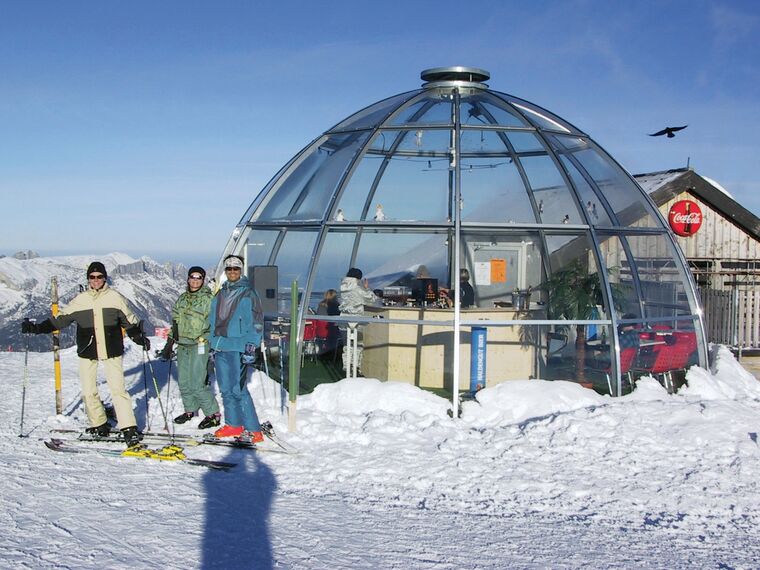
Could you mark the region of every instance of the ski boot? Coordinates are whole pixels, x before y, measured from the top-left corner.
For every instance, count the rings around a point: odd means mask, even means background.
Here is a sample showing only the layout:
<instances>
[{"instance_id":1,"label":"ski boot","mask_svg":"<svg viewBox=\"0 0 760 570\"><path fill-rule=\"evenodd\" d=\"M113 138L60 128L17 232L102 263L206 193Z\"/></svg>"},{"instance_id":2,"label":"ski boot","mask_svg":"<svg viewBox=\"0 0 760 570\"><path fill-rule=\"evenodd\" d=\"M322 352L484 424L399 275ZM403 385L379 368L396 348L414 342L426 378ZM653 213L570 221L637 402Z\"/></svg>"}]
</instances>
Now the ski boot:
<instances>
[{"instance_id":1,"label":"ski boot","mask_svg":"<svg viewBox=\"0 0 760 570\"><path fill-rule=\"evenodd\" d=\"M131 426L121 430L122 436L127 447L131 448L135 446L141 446L141 442L142 436L137 430L137 426Z\"/></svg>"},{"instance_id":2,"label":"ski boot","mask_svg":"<svg viewBox=\"0 0 760 570\"><path fill-rule=\"evenodd\" d=\"M183 424L190 420L195 416L194 412L184 412L178 416L173 419L173 422L177 424Z\"/></svg>"},{"instance_id":3,"label":"ski boot","mask_svg":"<svg viewBox=\"0 0 760 570\"><path fill-rule=\"evenodd\" d=\"M207 416L198 424L198 429L206 429L219 426L221 422L221 416L219 412Z\"/></svg>"},{"instance_id":4,"label":"ski boot","mask_svg":"<svg viewBox=\"0 0 760 570\"><path fill-rule=\"evenodd\" d=\"M244 431L243 426L235 426L225 425L219 429L214 432L214 436L218 438L233 437L237 437L241 435Z\"/></svg>"},{"instance_id":5,"label":"ski boot","mask_svg":"<svg viewBox=\"0 0 760 570\"><path fill-rule=\"evenodd\" d=\"M92 435L96 437L102 437L104 438L109 436L111 431L111 425L107 422L97 426L86 428L85 432Z\"/></svg>"},{"instance_id":6,"label":"ski boot","mask_svg":"<svg viewBox=\"0 0 760 570\"><path fill-rule=\"evenodd\" d=\"M264 441L263 435L261 431L245 431L239 436L234 439L240 442L253 444L260 443Z\"/></svg>"},{"instance_id":7,"label":"ski boot","mask_svg":"<svg viewBox=\"0 0 760 570\"><path fill-rule=\"evenodd\" d=\"M270 437L274 437L275 436L273 427L271 423L272 422L266 421L262 423L261 424L261 431L266 435Z\"/></svg>"}]
</instances>

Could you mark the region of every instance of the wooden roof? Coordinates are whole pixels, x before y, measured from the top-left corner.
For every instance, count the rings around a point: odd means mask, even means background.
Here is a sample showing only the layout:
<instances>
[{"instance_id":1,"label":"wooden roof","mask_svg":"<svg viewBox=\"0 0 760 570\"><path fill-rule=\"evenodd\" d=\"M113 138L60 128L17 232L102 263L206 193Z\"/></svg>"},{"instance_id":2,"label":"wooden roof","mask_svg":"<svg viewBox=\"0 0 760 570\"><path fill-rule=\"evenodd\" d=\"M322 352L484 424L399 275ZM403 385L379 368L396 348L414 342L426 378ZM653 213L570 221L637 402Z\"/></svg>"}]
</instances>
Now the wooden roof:
<instances>
[{"instance_id":1,"label":"wooden roof","mask_svg":"<svg viewBox=\"0 0 760 570\"><path fill-rule=\"evenodd\" d=\"M725 218L760 241L760 219L733 199L730 195L690 169L683 168L643 174L634 175L635 180L649 195L658 207L684 192L688 192L708 204Z\"/></svg>"}]
</instances>

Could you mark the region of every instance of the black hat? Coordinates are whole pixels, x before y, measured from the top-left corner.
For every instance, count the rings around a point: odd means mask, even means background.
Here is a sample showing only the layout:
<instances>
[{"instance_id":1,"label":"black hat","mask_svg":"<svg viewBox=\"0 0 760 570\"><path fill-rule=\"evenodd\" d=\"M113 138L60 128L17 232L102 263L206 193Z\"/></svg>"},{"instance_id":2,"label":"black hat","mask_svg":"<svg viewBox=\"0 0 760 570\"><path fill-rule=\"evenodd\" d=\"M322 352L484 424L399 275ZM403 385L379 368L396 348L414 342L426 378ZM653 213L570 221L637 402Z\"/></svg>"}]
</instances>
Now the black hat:
<instances>
[{"instance_id":1,"label":"black hat","mask_svg":"<svg viewBox=\"0 0 760 570\"><path fill-rule=\"evenodd\" d=\"M350 268L345 276L349 277L353 277L357 279L362 279L363 274L361 270L357 268Z\"/></svg>"},{"instance_id":2,"label":"black hat","mask_svg":"<svg viewBox=\"0 0 760 570\"><path fill-rule=\"evenodd\" d=\"M203 279L205 279L206 275L206 271L201 267L197 266L193 266L189 268L188 273L188 279L192 273L200 273Z\"/></svg>"},{"instance_id":3,"label":"black hat","mask_svg":"<svg viewBox=\"0 0 760 570\"><path fill-rule=\"evenodd\" d=\"M95 272L103 273L103 276L107 278L107 273L105 267L103 263L98 261L94 261L88 266L86 275L89 277L89 275Z\"/></svg>"}]
</instances>

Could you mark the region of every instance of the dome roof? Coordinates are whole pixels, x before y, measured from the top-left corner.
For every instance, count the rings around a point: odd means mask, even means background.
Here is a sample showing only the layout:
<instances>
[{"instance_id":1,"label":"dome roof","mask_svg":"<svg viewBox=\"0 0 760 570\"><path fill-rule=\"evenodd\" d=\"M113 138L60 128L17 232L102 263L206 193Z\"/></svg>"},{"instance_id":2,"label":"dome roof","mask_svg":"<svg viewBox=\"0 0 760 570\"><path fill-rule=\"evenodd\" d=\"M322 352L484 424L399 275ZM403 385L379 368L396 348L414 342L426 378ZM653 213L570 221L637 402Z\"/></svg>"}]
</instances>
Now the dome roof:
<instances>
[{"instance_id":1,"label":"dome roof","mask_svg":"<svg viewBox=\"0 0 760 570\"><path fill-rule=\"evenodd\" d=\"M453 193L447 180L459 159L462 176L463 222L491 223L586 224L606 226L624 226L635 221L638 226L663 227L652 206L628 174L582 131L545 109L511 95L490 89L483 81L489 78L489 73L472 67L433 68L422 72L423 88L386 98L348 117L316 139L273 179L241 221L314 222L332 220L339 214L344 220L373 221L377 202L384 206L387 220L436 223L451 219ZM460 127L461 139L452 142L451 132Z\"/></svg>"}]
</instances>

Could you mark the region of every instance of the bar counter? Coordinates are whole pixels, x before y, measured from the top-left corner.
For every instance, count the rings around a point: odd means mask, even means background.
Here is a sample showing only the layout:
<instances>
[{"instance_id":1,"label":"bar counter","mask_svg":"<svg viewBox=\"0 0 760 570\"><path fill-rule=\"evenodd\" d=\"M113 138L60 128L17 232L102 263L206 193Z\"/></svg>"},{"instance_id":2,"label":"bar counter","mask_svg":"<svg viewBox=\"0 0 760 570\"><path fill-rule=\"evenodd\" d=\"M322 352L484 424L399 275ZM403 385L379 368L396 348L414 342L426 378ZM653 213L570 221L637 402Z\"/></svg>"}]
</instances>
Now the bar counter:
<instances>
[{"instance_id":1,"label":"bar counter","mask_svg":"<svg viewBox=\"0 0 760 570\"><path fill-rule=\"evenodd\" d=\"M451 391L453 384L453 326L387 323L380 321L363 327L364 349L361 368L363 376L410 383L425 388L443 388ZM521 326L494 326L487 329L486 375L486 387L511 379L527 379L534 375L536 356L535 343L520 341ZM425 321L454 321L454 309L394 307L365 307L365 314L391 320L401 319ZM518 311L508 308L463 309L460 316L464 320L503 320L544 318L544 310L526 310ZM471 326L462 326L460 350L460 390L467 391L470 384Z\"/></svg>"}]
</instances>

